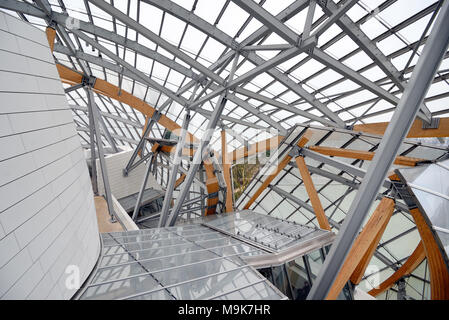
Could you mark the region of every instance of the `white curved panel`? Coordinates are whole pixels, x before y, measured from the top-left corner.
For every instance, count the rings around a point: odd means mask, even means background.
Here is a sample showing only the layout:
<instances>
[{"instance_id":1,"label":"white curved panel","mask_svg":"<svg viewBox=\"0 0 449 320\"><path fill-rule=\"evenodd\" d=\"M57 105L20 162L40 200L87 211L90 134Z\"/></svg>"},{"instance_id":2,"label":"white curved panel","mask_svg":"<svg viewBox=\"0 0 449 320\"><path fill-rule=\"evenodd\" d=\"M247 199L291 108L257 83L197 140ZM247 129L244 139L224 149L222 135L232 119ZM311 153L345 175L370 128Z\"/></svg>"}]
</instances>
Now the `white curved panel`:
<instances>
[{"instance_id":1,"label":"white curved panel","mask_svg":"<svg viewBox=\"0 0 449 320\"><path fill-rule=\"evenodd\" d=\"M66 285L67 280L73 280L79 270L79 283L83 283L93 268L99 255L100 243L91 184L86 164L70 110L44 32L10 15L0 12L0 80L0 299L70 299L77 289Z\"/></svg>"}]
</instances>

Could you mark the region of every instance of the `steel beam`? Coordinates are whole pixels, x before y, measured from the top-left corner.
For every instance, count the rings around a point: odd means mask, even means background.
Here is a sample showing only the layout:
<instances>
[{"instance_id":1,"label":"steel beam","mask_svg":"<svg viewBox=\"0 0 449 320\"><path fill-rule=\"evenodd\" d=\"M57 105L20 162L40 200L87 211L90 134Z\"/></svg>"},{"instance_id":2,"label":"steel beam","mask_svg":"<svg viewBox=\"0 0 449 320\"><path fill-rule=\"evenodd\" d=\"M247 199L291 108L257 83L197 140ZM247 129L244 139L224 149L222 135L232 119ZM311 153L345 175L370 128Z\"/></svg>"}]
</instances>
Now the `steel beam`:
<instances>
[{"instance_id":1,"label":"steel beam","mask_svg":"<svg viewBox=\"0 0 449 320\"><path fill-rule=\"evenodd\" d=\"M315 121L319 122L326 126L332 127L335 126L335 122L326 119L326 118L318 116L308 112L306 112L300 109L290 105L288 105L277 100L269 98L261 94L253 92L249 90L242 87L236 87L234 90L235 92L258 101L268 104L287 111L292 113L306 118Z\"/></svg>"},{"instance_id":2,"label":"steel beam","mask_svg":"<svg viewBox=\"0 0 449 320\"><path fill-rule=\"evenodd\" d=\"M72 52L76 52L76 48L68 34L63 26L57 23L56 24L55 28L63 41ZM45 19L49 25L54 22L53 17L53 12L50 3L46 0L34 0L43 10L46 16ZM84 62L77 59L77 61L81 69L86 75L91 75L88 67Z\"/></svg>"},{"instance_id":3,"label":"steel beam","mask_svg":"<svg viewBox=\"0 0 449 320\"><path fill-rule=\"evenodd\" d=\"M303 30L303 34L302 34L304 38L307 38L310 34L312 28L313 20L315 12L316 6L316 0L310 0L307 14L306 19Z\"/></svg>"},{"instance_id":4,"label":"steel beam","mask_svg":"<svg viewBox=\"0 0 449 320\"><path fill-rule=\"evenodd\" d=\"M98 152L99 154L99 159L103 181L106 199L107 204L110 217L112 222L115 222L115 213L112 202L112 196L110 188L109 179L106 165L104 156L104 151L102 143L100 130L99 125L99 117L98 108L95 103L94 98L93 92L91 87L87 86L86 89L86 93L88 97L88 101L89 113L93 115L91 116L92 122L90 125L91 129L91 134L93 129L96 139ZM92 141L94 137L92 134L91 141ZM93 164L96 166L96 163Z\"/></svg>"},{"instance_id":5,"label":"steel beam","mask_svg":"<svg viewBox=\"0 0 449 320\"><path fill-rule=\"evenodd\" d=\"M205 132L201 140L200 146L195 153L193 160L184 182L184 187L181 191L177 198L176 202L173 208L171 216L167 219L166 226L173 226L176 220L185 198L190 189L190 187L197 172L201 164L203 159L204 153L208 148L213 132L216 127L217 123L226 103L225 94L222 94L212 114Z\"/></svg>"},{"instance_id":6,"label":"steel beam","mask_svg":"<svg viewBox=\"0 0 449 320\"><path fill-rule=\"evenodd\" d=\"M120 58L115 54L110 51L106 48L82 32L78 30L71 30L73 34L77 35L80 38L119 64L124 67L129 71L137 76L142 82L159 91L163 93L168 97L179 103L180 105L185 106L187 105L187 101L180 96L178 96L173 92L165 87L161 85L154 80L147 76L142 72L138 70L124 60Z\"/></svg>"},{"instance_id":7,"label":"steel beam","mask_svg":"<svg viewBox=\"0 0 449 320\"><path fill-rule=\"evenodd\" d=\"M205 198L204 189L202 188L200 188L200 195L201 199L200 204L200 208L201 216L205 216L205 204L204 202ZM199 177L202 182L204 181L204 171L203 167L200 167L199 170Z\"/></svg>"},{"instance_id":8,"label":"steel beam","mask_svg":"<svg viewBox=\"0 0 449 320\"><path fill-rule=\"evenodd\" d=\"M114 115L110 113L102 111L100 111L100 115L103 117L109 118L132 126L138 128L142 128L142 125L139 123L123 118L119 116ZM85 112L89 111L88 110L88 108L83 106L73 105L69 105L69 107L73 110L77 110Z\"/></svg>"},{"instance_id":9,"label":"steel beam","mask_svg":"<svg viewBox=\"0 0 449 320\"><path fill-rule=\"evenodd\" d=\"M274 32L276 33L288 43L294 46L298 46L301 41L301 37L280 21L277 18L270 14L263 8L255 2L251 0L232 0L234 3L254 17L258 20L264 25L270 28Z\"/></svg>"},{"instance_id":10,"label":"steel beam","mask_svg":"<svg viewBox=\"0 0 449 320\"><path fill-rule=\"evenodd\" d=\"M251 70L242 75L226 84L226 87L220 87L216 90L212 92L201 98L191 105L191 109L203 103L216 97L226 90L234 89L237 86L249 81L259 75L263 73L292 58L302 52L316 45L315 39L309 39L311 40L302 42L299 48L295 47L284 51L277 55L275 57L260 64Z\"/></svg>"},{"instance_id":11,"label":"steel beam","mask_svg":"<svg viewBox=\"0 0 449 320\"><path fill-rule=\"evenodd\" d=\"M153 59L191 78L202 81L202 77L192 73L191 70L167 58L162 55L143 46L134 41L130 40L81 20L75 19L79 26L79 30L87 32L121 45L125 46L151 59ZM9 9L27 13L39 17L43 16L42 12L27 4L17 3L15 1L8 0L0 5L0 7L4 7ZM322 108L327 108L299 86L291 81L289 77L283 77L284 84L291 87L296 86L293 91L301 96L305 96L305 98L310 103L318 108L321 112L326 113ZM276 16L278 18L283 21L289 18L306 6L306 1L297 1ZM68 52L62 51L60 45L56 44L56 52L59 52L92 62L102 66L107 62L103 60L103 64L97 63L103 59L88 55L79 51L74 54L68 50ZM329 125L322 121L327 121L327 120L307 112L292 107L289 111L311 119ZM245 40L242 45L252 43L266 34L268 30L263 27ZM54 11L53 19L61 24L66 24L67 16ZM226 54L210 67L211 71L228 58L231 54ZM194 81L185 86L179 91L184 91L194 85ZM171 103L171 98L163 104L160 109L161 110ZM256 59L260 64L263 59L250 55L252 60ZM276 73L276 69L269 72ZM280 72L276 76L283 76ZM96 58L98 62L91 61ZM277 102L273 100L272 104ZM120 70L115 71L120 73ZM233 96L229 95L230 99ZM232 40L228 35L228 38Z\"/></svg>"},{"instance_id":12,"label":"steel beam","mask_svg":"<svg viewBox=\"0 0 449 320\"><path fill-rule=\"evenodd\" d=\"M84 85L81 83L79 84L77 84L64 89L65 94L66 93L70 93L69 92L82 88L83 88Z\"/></svg>"},{"instance_id":13,"label":"steel beam","mask_svg":"<svg viewBox=\"0 0 449 320\"><path fill-rule=\"evenodd\" d=\"M144 174L142 183L139 192L134 209L132 216L132 220L136 221L140 208L142 197L150 174L152 161L156 156L157 155L153 153L151 157L147 163L146 169Z\"/></svg>"},{"instance_id":14,"label":"steel beam","mask_svg":"<svg viewBox=\"0 0 449 320\"><path fill-rule=\"evenodd\" d=\"M195 176L194 179L194 181L198 187L204 191L207 191L207 188L204 182L199 179ZM179 171L183 173L183 174L187 174L188 172L188 170L187 170L181 166L179 166ZM161 154L164 158L170 162L170 157L164 153L161 153Z\"/></svg>"},{"instance_id":15,"label":"steel beam","mask_svg":"<svg viewBox=\"0 0 449 320\"><path fill-rule=\"evenodd\" d=\"M91 175L93 191L94 195L98 195L98 190L97 171L96 164L95 141L95 135L94 116L92 110L92 109L89 105L88 109L89 129L90 146L91 168ZM87 88L85 88L89 100L88 105L90 104L90 95ZM101 143L101 138L99 141L100 145Z\"/></svg>"},{"instance_id":16,"label":"steel beam","mask_svg":"<svg viewBox=\"0 0 449 320\"><path fill-rule=\"evenodd\" d=\"M449 22L449 3L447 0L443 5L425 47L422 55L419 60L408 85L395 112L365 177L348 212L341 229L309 294L307 299L324 299L333 283L345 259L364 220L370 209L372 202L377 195L378 190L384 181L385 177L395 158L401 144L412 124L416 116L449 44L449 30L447 26Z\"/></svg>"},{"instance_id":17,"label":"steel beam","mask_svg":"<svg viewBox=\"0 0 449 320\"><path fill-rule=\"evenodd\" d=\"M217 75L188 55L180 50L175 46L171 44L157 35L147 28L137 22L118 9L106 2L102 0L87 0L107 13L111 15L118 20L121 21L128 26L169 52L195 69L199 71L211 79L217 82ZM219 84L224 84L224 82L220 80Z\"/></svg>"},{"instance_id":18,"label":"steel beam","mask_svg":"<svg viewBox=\"0 0 449 320\"><path fill-rule=\"evenodd\" d=\"M186 134L189 125L190 119L190 114L191 113L187 112L184 117L183 123L178 142L176 148L173 162L172 166L169 181L166 190L164 200L158 225L159 228L165 226L168 216L171 200L172 202L173 192L174 188L177 177L178 169L181 163L182 153L185 144Z\"/></svg>"},{"instance_id":19,"label":"steel beam","mask_svg":"<svg viewBox=\"0 0 449 320\"><path fill-rule=\"evenodd\" d=\"M315 212L312 206L305 202L299 199L290 193L276 186L270 184L268 187L283 197L295 203L301 207L305 208L308 211L313 214L315 214Z\"/></svg>"},{"instance_id":20,"label":"steel beam","mask_svg":"<svg viewBox=\"0 0 449 320\"><path fill-rule=\"evenodd\" d=\"M405 81L403 79L401 74L393 64L374 43L365 34L347 15L343 15L336 23L373 61L375 61L376 65L390 78L401 91L403 91L406 85ZM327 1L326 3L322 2L319 3L326 14L330 15L334 13L338 10L338 6L332 1ZM421 107L422 113L420 113L420 117L427 122L430 122L431 117L431 113L424 104Z\"/></svg>"},{"instance_id":21,"label":"steel beam","mask_svg":"<svg viewBox=\"0 0 449 320\"><path fill-rule=\"evenodd\" d=\"M117 72L123 72L123 74L132 79L140 82L144 82L141 77L138 77L133 73L127 69L123 70L118 66L102 59L79 51L77 51L75 56L83 60ZM276 121L267 116L245 101L230 93L228 93L229 100L239 105L246 110L257 116L257 117L278 129L282 134L286 130ZM246 121L232 117L222 115L221 119L257 129L264 130L268 130L268 128ZM318 117L311 114L292 107L290 110L296 110L294 112L313 120L321 122L326 125L333 125L333 123L323 118ZM72 55L68 49L60 45L56 44L55 47L55 52L59 52L68 55ZM203 109L196 109L195 111L206 117L210 117L211 112ZM170 97L161 106L158 110L160 112L173 101ZM177 92L176 95L180 95L181 93L185 92L184 88L188 88L187 84ZM214 89L219 86L213 85ZM277 103L273 100L272 104Z\"/></svg>"},{"instance_id":22,"label":"steel beam","mask_svg":"<svg viewBox=\"0 0 449 320\"><path fill-rule=\"evenodd\" d=\"M280 50L280 51L284 50L289 49L293 46L292 45L286 44L270 44L268 45L256 45L248 46L241 48L241 51L276 51Z\"/></svg>"},{"instance_id":23,"label":"steel beam","mask_svg":"<svg viewBox=\"0 0 449 320\"><path fill-rule=\"evenodd\" d=\"M239 50L244 47L252 44L259 39L269 33L270 29L267 27L262 27L253 34L239 44L227 34L220 30L215 26L209 23L178 5L170 1L152 0L143 0L161 9L190 24L219 42L234 50ZM327 117L336 123L340 127L345 127L345 123L334 113L307 91L281 71L274 68L265 71L270 75L304 99ZM308 1L296 1L280 13L275 18L280 21L284 21L290 18L295 14L307 6ZM257 66L264 65L268 67L267 61L266 61L252 51L244 52L249 61ZM289 53L282 52L283 56L275 58L279 60L288 59ZM296 54L299 54L304 48L305 43L301 43L301 49L297 48ZM290 50L291 58L296 55ZM257 75L253 69L254 76Z\"/></svg>"},{"instance_id":24,"label":"steel beam","mask_svg":"<svg viewBox=\"0 0 449 320\"><path fill-rule=\"evenodd\" d=\"M271 189L283 197L302 207L308 211L313 214L315 214L313 207L307 203L299 199L295 196L278 187L273 185L269 185L270 190ZM393 266L395 264L385 256L379 252L377 250L374 254L378 259L384 263L384 264ZM337 230L340 230L341 226L341 225L330 217L328 219L331 226ZM380 196L380 200L382 197L384 196Z\"/></svg>"},{"instance_id":25,"label":"steel beam","mask_svg":"<svg viewBox=\"0 0 449 320\"><path fill-rule=\"evenodd\" d=\"M152 117L148 120L146 125L142 134L142 136L132 154L129 161L128 162L123 171L123 175L127 176L130 171L132 170L131 167L133 167L134 162L139 152L139 151L143 151L143 148L145 140L149 132L151 131L152 127L157 120L156 118L160 115L159 113L155 112Z\"/></svg>"},{"instance_id":26,"label":"steel beam","mask_svg":"<svg viewBox=\"0 0 449 320\"><path fill-rule=\"evenodd\" d=\"M312 34L318 37L321 35L329 28L335 23L350 9L359 1L357 0L348 0L342 5L323 23L317 28L315 30Z\"/></svg>"},{"instance_id":27,"label":"steel beam","mask_svg":"<svg viewBox=\"0 0 449 320\"><path fill-rule=\"evenodd\" d=\"M399 100L400 99L377 85L350 68L345 65L344 64L318 48L316 48L309 54L316 60L356 83L364 88L394 105L398 104Z\"/></svg>"},{"instance_id":28,"label":"steel beam","mask_svg":"<svg viewBox=\"0 0 449 320\"><path fill-rule=\"evenodd\" d=\"M366 174L366 171L358 167L352 165L345 162L334 159L316 152L310 150L306 148L302 148L301 152L304 156L309 157L315 160L325 164L329 165L354 176L364 178ZM389 188L391 186L391 182L385 178L383 185L385 188Z\"/></svg>"}]
</instances>

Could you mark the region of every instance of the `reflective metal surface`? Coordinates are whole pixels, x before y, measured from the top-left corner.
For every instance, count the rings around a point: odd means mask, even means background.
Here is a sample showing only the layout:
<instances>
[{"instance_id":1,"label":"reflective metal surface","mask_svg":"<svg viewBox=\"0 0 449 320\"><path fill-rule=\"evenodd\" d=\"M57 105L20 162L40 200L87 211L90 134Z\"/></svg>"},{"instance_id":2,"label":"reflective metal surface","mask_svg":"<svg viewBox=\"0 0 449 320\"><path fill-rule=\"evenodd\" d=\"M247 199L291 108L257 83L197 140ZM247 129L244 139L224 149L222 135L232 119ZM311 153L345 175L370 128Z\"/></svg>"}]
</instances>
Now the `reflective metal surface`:
<instances>
[{"instance_id":1,"label":"reflective metal surface","mask_svg":"<svg viewBox=\"0 0 449 320\"><path fill-rule=\"evenodd\" d=\"M449 261L449 183L449 160L410 169L401 169L399 171L406 181L408 186L413 193L417 200L419 205L423 212L427 217L434 231L437 235L446 253L446 261Z\"/></svg>"},{"instance_id":2,"label":"reflective metal surface","mask_svg":"<svg viewBox=\"0 0 449 320\"><path fill-rule=\"evenodd\" d=\"M102 253L96 269L79 295L79 299L285 299L283 295L252 267L242 260L243 256L262 253L260 249L251 246L204 226L194 224L168 228L102 234Z\"/></svg>"},{"instance_id":3,"label":"reflective metal surface","mask_svg":"<svg viewBox=\"0 0 449 320\"><path fill-rule=\"evenodd\" d=\"M260 273L253 267L279 266L305 254L321 248L333 240L333 233L292 223L246 210L241 212L209 216L202 219L196 219L192 223L166 228L145 229L126 232L106 233L102 234L102 253L96 268L79 294L78 299L282 299L287 298Z\"/></svg>"}]
</instances>

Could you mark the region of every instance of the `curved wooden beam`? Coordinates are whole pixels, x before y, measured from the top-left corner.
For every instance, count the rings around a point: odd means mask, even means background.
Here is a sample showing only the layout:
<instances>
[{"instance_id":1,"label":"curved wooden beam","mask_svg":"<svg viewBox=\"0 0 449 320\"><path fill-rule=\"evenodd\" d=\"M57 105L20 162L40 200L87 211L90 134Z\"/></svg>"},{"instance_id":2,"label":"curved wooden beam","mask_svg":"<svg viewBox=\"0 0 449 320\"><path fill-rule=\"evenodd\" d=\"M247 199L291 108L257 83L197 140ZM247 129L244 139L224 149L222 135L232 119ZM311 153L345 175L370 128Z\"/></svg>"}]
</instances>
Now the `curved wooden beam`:
<instances>
[{"instance_id":1,"label":"curved wooden beam","mask_svg":"<svg viewBox=\"0 0 449 320\"><path fill-rule=\"evenodd\" d=\"M374 152L348 149L335 148L331 147L315 146L310 146L309 149L324 155L341 157L355 159L364 160L368 160L368 161L372 160L375 154ZM404 156L397 156L394 164L398 165L409 166L415 167L418 162L425 160L424 159L408 157Z\"/></svg>"},{"instance_id":2,"label":"curved wooden beam","mask_svg":"<svg viewBox=\"0 0 449 320\"><path fill-rule=\"evenodd\" d=\"M269 175L267 177L260 187L257 190L246 204L244 207L245 210L249 208L260 195L268 186L279 173L279 172L283 170L287 164L291 161L292 157L293 156L287 155L286 155L273 172ZM310 138L311 134L312 134L310 130L307 130L300 139L298 143L296 144L300 147L304 147L306 145Z\"/></svg>"},{"instance_id":3,"label":"curved wooden beam","mask_svg":"<svg viewBox=\"0 0 449 320\"><path fill-rule=\"evenodd\" d=\"M244 158L263 152L271 150L277 148L284 137L285 136L274 136L274 137L252 144L248 148L244 147L234 150L228 153L228 157L229 161L233 162L238 160Z\"/></svg>"},{"instance_id":4,"label":"curved wooden beam","mask_svg":"<svg viewBox=\"0 0 449 320\"><path fill-rule=\"evenodd\" d=\"M307 192L318 222L321 229L323 229L331 231L331 227L326 216L320 200L317 192L314 185L309 171L307 167L304 159L301 155L295 158L295 159Z\"/></svg>"},{"instance_id":5,"label":"curved wooden beam","mask_svg":"<svg viewBox=\"0 0 449 320\"><path fill-rule=\"evenodd\" d=\"M371 260L375 252L390 219L393 211L388 208L386 214L390 216L383 220L383 224L381 224L377 232L372 239L371 243L353 272L350 278L351 282L356 285L360 283Z\"/></svg>"},{"instance_id":6,"label":"curved wooden beam","mask_svg":"<svg viewBox=\"0 0 449 320\"><path fill-rule=\"evenodd\" d=\"M394 200L390 198L383 198L361 232L356 239L343 264L325 300L335 300L338 296L345 285L350 279L356 269L360 264L365 265L364 260L370 260L379 241L393 213L395 205ZM375 243L373 251L373 243Z\"/></svg>"},{"instance_id":7,"label":"curved wooden beam","mask_svg":"<svg viewBox=\"0 0 449 320\"><path fill-rule=\"evenodd\" d=\"M427 259L430 276L431 296L431 300L449 300L449 271L439 246L436 241L433 233L420 210L417 208L409 210L415 222L421 237Z\"/></svg>"},{"instance_id":8,"label":"curved wooden beam","mask_svg":"<svg viewBox=\"0 0 449 320\"><path fill-rule=\"evenodd\" d=\"M421 241L413 252L408 258L404 264L388 278L379 285L378 287L371 290L367 293L375 297L394 286L396 282L400 280L401 278L410 274L422 263L426 256L424 248L422 241Z\"/></svg>"},{"instance_id":9,"label":"curved wooden beam","mask_svg":"<svg viewBox=\"0 0 449 320\"><path fill-rule=\"evenodd\" d=\"M174 188L175 189L184 182L186 176L183 172L180 177L176 180Z\"/></svg>"},{"instance_id":10,"label":"curved wooden beam","mask_svg":"<svg viewBox=\"0 0 449 320\"><path fill-rule=\"evenodd\" d=\"M423 129L423 121L419 119L415 120L412 125L408 133L407 138L412 138L435 137L449 137L449 118L440 118L438 128L432 129ZM390 122L382 122L380 123L373 123L367 124L355 125L353 129L355 131L359 131L372 134L383 135L389 123Z\"/></svg>"},{"instance_id":11,"label":"curved wooden beam","mask_svg":"<svg viewBox=\"0 0 449 320\"><path fill-rule=\"evenodd\" d=\"M54 47L56 35L56 31L55 29L51 27L47 27L45 32L46 34L49 45L50 48L52 52L54 51Z\"/></svg>"},{"instance_id":12,"label":"curved wooden beam","mask_svg":"<svg viewBox=\"0 0 449 320\"><path fill-rule=\"evenodd\" d=\"M214 214L219 200L218 196L218 192L220 188L219 186L218 179L215 175L213 165L210 159L203 160L203 162L206 173L206 186L208 194L207 206L205 215Z\"/></svg>"}]
</instances>

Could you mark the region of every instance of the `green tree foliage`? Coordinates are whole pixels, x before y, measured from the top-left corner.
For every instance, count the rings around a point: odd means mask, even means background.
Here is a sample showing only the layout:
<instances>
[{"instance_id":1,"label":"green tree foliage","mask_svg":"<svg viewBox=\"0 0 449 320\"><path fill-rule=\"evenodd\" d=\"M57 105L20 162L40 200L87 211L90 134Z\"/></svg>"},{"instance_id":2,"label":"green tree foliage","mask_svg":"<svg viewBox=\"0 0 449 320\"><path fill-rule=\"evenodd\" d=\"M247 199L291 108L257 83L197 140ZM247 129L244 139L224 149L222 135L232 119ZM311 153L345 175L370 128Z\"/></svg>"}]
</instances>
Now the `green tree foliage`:
<instances>
[{"instance_id":1,"label":"green tree foliage","mask_svg":"<svg viewBox=\"0 0 449 320\"><path fill-rule=\"evenodd\" d=\"M244 163L242 164L237 164L232 168L233 176L234 187L235 199L238 199L242 193L256 174L261 166L259 161L257 158L255 164Z\"/></svg>"}]
</instances>

